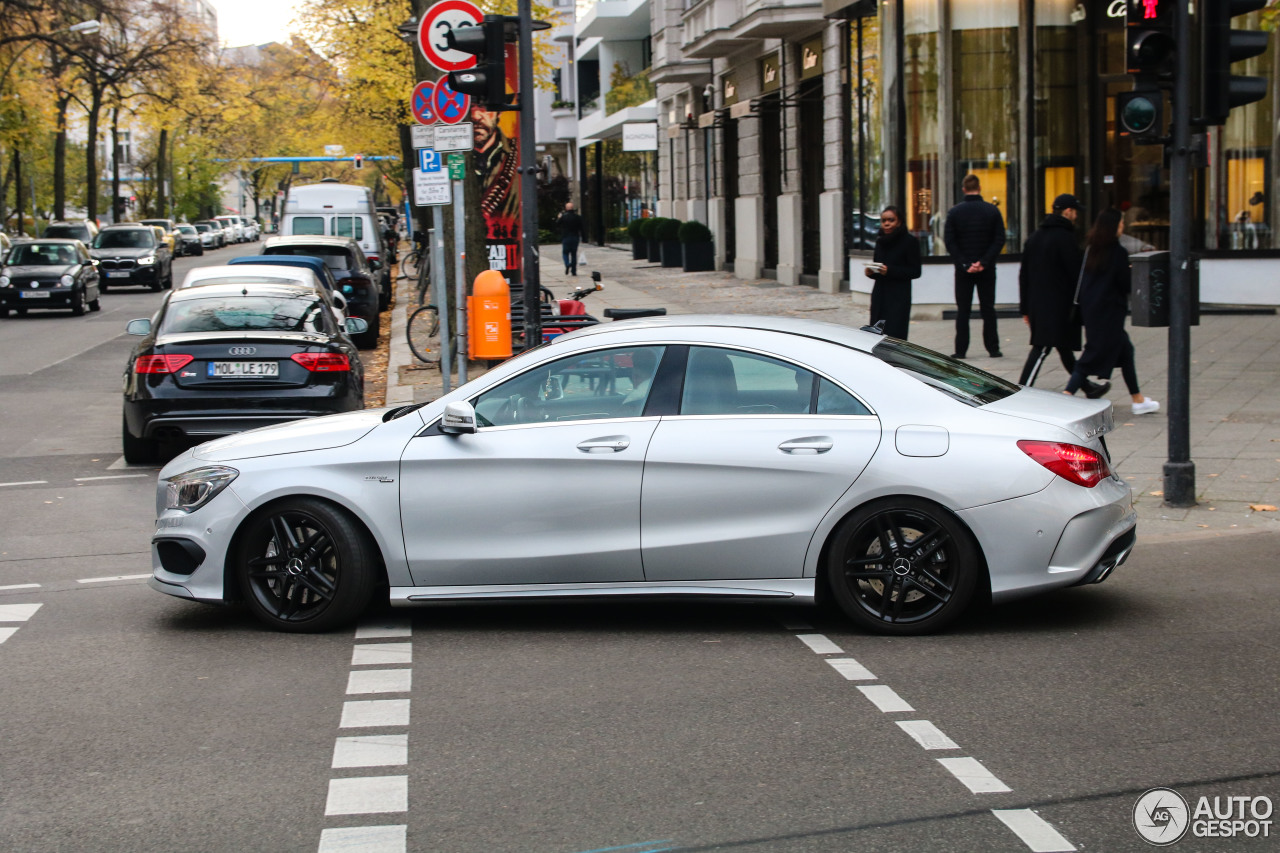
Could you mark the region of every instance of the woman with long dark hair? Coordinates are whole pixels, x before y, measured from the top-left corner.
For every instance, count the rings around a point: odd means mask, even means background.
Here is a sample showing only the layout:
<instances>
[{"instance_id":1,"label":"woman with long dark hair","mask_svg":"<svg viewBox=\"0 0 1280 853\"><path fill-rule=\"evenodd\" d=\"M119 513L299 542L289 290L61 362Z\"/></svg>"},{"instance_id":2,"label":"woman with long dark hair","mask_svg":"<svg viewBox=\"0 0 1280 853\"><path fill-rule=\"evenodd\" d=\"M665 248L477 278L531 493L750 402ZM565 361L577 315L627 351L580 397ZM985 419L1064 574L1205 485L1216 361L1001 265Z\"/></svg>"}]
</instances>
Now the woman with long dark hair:
<instances>
[{"instance_id":1,"label":"woman with long dark hair","mask_svg":"<svg viewBox=\"0 0 1280 853\"><path fill-rule=\"evenodd\" d=\"M882 212L880 233L877 238L872 263L865 270L865 275L875 281L871 294L870 321L873 325L883 319L885 335L907 340L912 298L912 281L921 275L921 258L919 240L904 227L901 213L896 206L888 206Z\"/></svg>"},{"instance_id":2,"label":"woman with long dark hair","mask_svg":"<svg viewBox=\"0 0 1280 853\"><path fill-rule=\"evenodd\" d=\"M1159 403L1140 392L1134 361L1134 347L1123 326L1131 285L1129 254L1118 240L1123 231L1123 219L1119 210L1107 209L1099 214L1086 239L1086 253L1080 281L1078 301L1087 341L1064 392L1073 395L1090 374L1106 378L1118 366L1132 399L1132 411L1134 415L1152 413L1159 409Z\"/></svg>"}]
</instances>

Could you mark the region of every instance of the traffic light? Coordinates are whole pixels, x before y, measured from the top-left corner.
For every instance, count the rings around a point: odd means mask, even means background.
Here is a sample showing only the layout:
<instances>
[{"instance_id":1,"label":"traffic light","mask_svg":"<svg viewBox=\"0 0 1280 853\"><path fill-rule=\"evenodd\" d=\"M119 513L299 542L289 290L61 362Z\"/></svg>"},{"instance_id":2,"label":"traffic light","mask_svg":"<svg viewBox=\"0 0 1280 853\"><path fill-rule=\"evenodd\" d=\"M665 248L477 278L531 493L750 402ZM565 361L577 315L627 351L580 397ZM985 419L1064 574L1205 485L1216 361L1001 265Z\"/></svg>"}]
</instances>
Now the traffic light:
<instances>
[{"instance_id":1,"label":"traffic light","mask_svg":"<svg viewBox=\"0 0 1280 853\"><path fill-rule=\"evenodd\" d=\"M1260 100L1266 96L1267 86L1265 77L1232 75L1229 69L1232 63L1257 56L1267 50L1269 35L1264 32L1231 29L1231 18L1265 8L1268 0L1202 0L1200 5L1202 20L1202 115L1197 123L1209 125L1224 125L1231 109Z\"/></svg>"},{"instance_id":2,"label":"traffic light","mask_svg":"<svg viewBox=\"0 0 1280 853\"><path fill-rule=\"evenodd\" d=\"M1179 0L1128 0L1126 8L1126 72L1135 76L1139 88L1168 80L1174 63L1177 47L1174 31L1176 10L1174 4Z\"/></svg>"},{"instance_id":3,"label":"traffic light","mask_svg":"<svg viewBox=\"0 0 1280 853\"><path fill-rule=\"evenodd\" d=\"M478 63L471 69L449 72L447 76L450 87L458 92L470 95L481 105L492 112L506 107L510 101L506 92L505 36L506 17L499 15L485 15L479 26L455 27L447 32L446 41L450 49L475 55Z\"/></svg>"},{"instance_id":4,"label":"traffic light","mask_svg":"<svg viewBox=\"0 0 1280 853\"><path fill-rule=\"evenodd\" d=\"M1117 94L1115 102L1117 133L1122 137L1132 137L1138 140L1153 139L1163 136L1163 92L1158 88L1153 87Z\"/></svg>"},{"instance_id":5,"label":"traffic light","mask_svg":"<svg viewBox=\"0 0 1280 853\"><path fill-rule=\"evenodd\" d=\"M363 169L363 154L354 154L353 157L353 165L355 169Z\"/></svg>"}]
</instances>

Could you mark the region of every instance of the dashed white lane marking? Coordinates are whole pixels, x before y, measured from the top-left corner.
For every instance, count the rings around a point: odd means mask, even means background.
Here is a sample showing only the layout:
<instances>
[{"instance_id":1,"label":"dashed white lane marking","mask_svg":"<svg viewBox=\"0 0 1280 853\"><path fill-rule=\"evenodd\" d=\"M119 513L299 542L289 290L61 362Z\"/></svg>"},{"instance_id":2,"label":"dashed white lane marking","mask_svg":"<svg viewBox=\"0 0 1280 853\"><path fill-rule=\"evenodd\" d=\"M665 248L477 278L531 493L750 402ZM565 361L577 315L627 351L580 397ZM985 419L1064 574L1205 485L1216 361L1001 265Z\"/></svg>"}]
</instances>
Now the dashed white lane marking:
<instances>
[{"instance_id":1,"label":"dashed white lane marking","mask_svg":"<svg viewBox=\"0 0 1280 853\"><path fill-rule=\"evenodd\" d=\"M396 621L374 624L363 624L357 627L355 638L356 640L410 637L412 632L411 625L406 621Z\"/></svg>"},{"instance_id":2,"label":"dashed white lane marking","mask_svg":"<svg viewBox=\"0 0 1280 853\"><path fill-rule=\"evenodd\" d=\"M0 644L2 644L17 632L18 628L16 627L0 627Z\"/></svg>"},{"instance_id":3,"label":"dashed white lane marking","mask_svg":"<svg viewBox=\"0 0 1280 853\"><path fill-rule=\"evenodd\" d=\"M1020 838L1035 853L1069 853L1078 849L1071 844L1046 821L1030 809L1013 809L1007 810L993 809L992 813Z\"/></svg>"},{"instance_id":4,"label":"dashed white lane marking","mask_svg":"<svg viewBox=\"0 0 1280 853\"><path fill-rule=\"evenodd\" d=\"M0 591L6 591L28 589L36 589L41 588L41 585L37 583L29 583L25 584L19 584L0 586Z\"/></svg>"},{"instance_id":5,"label":"dashed white lane marking","mask_svg":"<svg viewBox=\"0 0 1280 853\"><path fill-rule=\"evenodd\" d=\"M82 579L75 581L81 584L100 583L129 580L137 580L150 578L152 575L149 573L145 574L139 574L112 576Z\"/></svg>"},{"instance_id":6,"label":"dashed white lane marking","mask_svg":"<svg viewBox=\"0 0 1280 853\"><path fill-rule=\"evenodd\" d=\"M83 482L124 479L131 478L142 478L149 477L149 474L137 473L139 474L128 474L82 477L72 478L76 482Z\"/></svg>"},{"instance_id":7,"label":"dashed white lane marking","mask_svg":"<svg viewBox=\"0 0 1280 853\"><path fill-rule=\"evenodd\" d=\"M938 758L939 763L974 793L990 793L1011 792L1009 788L976 760L972 757Z\"/></svg>"},{"instance_id":8,"label":"dashed white lane marking","mask_svg":"<svg viewBox=\"0 0 1280 853\"><path fill-rule=\"evenodd\" d=\"M904 700L890 687L886 685L858 685L857 689L863 693L879 710L885 713L904 712L911 712L915 709Z\"/></svg>"},{"instance_id":9,"label":"dashed white lane marking","mask_svg":"<svg viewBox=\"0 0 1280 853\"><path fill-rule=\"evenodd\" d=\"M411 643L377 643L358 645L353 650L351 666L411 664L411 647Z\"/></svg>"},{"instance_id":10,"label":"dashed white lane marking","mask_svg":"<svg viewBox=\"0 0 1280 853\"><path fill-rule=\"evenodd\" d=\"M820 634L796 634L797 638L807 645L815 654L843 654L844 650L824 635Z\"/></svg>"},{"instance_id":11,"label":"dashed white lane marking","mask_svg":"<svg viewBox=\"0 0 1280 853\"><path fill-rule=\"evenodd\" d=\"M358 694L385 693L410 693L412 669L391 669L389 670L354 670L349 673L349 679L346 691L347 695Z\"/></svg>"},{"instance_id":12,"label":"dashed white lane marking","mask_svg":"<svg viewBox=\"0 0 1280 853\"><path fill-rule=\"evenodd\" d=\"M383 727L388 726L405 726L409 724L410 701L406 699L391 699L387 700L368 700L348 701L344 704L339 728Z\"/></svg>"},{"instance_id":13,"label":"dashed white lane marking","mask_svg":"<svg viewBox=\"0 0 1280 853\"><path fill-rule=\"evenodd\" d=\"M408 752L407 734L395 735L370 735L351 737L341 737L336 740L332 768L370 767L406 765Z\"/></svg>"},{"instance_id":14,"label":"dashed white lane marking","mask_svg":"<svg viewBox=\"0 0 1280 853\"><path fill-rule=\"evenodd\" d=\"M857 661L851 658L829 658L825 661L834 668L847 680L875 680L875 676Z\"/></svg>"},{"instance_id":15,"label":"dashed white lane marking","mask_svg":"<svg viewBox=\"0 0 1280 853\"><path fill-rule=\"evenodd\" d=\"M0 487L10 487L45 484L48 484L48 481L42 480L36 481L20 481L0 483Z\"/></svg>"},{"instance_id":16,"label":"dashed white lane marking","mask_svg":"<svg viewBox=\"0 0 1280 853\"><path fill-rule=\"evenodd\" d=\"M920 746L927 750L948 749L959 749L958 745L948 737L931 722L926 720L916 720L912 721L896 721L899 727L917 741Z\"/></svg>"},{"instance_id":17,"label":"dashed white lane marking","mask_svg":"<svg viewBox=\"0 0 1280 853\"><path fill-rule=\"evenodd\" d=\"M43 605L39 603L32 604L22 604L0 605L0 622L27 622Z\"/></svg>"},{"instance_id":18,"label":"dashed white lane marking","mask_svg":"<svg viewBox=\"0 0 1280 853\"><path fill-rule=\"evenodd\" d=\"M330 780L325 812L326 816L352 814L371 814L407 811L408 775L393 776L339 778Z\"/></svg>"},{"instance_id":19,"label":"dashed white lane marking","mask_svg":"<svg viewBox=\"0 0 1280 853\"><path fill-rule=\"evenodd\" d=\"M407 849L406 824L396 826L374 826L325 829L322 833L318 853L404 853Z\"/></svg>"}]
</instances>

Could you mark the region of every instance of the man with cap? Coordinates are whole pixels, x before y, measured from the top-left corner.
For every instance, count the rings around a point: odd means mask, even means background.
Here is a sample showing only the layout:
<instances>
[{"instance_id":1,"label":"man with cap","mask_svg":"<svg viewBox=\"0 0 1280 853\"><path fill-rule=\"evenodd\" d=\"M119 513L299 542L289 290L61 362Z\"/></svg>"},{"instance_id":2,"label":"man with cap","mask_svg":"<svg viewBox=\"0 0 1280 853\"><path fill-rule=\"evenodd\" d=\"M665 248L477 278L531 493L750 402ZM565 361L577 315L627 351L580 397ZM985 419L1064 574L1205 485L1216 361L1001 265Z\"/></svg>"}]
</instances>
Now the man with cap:
<instances>
[{"instance_id":1,"label":"man with cap","mask_svg":"<svg viewBox=\"0 0 1280 853\"><path fill-rule=\"evenodd\" d=\"M1065 370L1071 375L1077 362L1073 352L1081 349L1081 321L1074 301L1083 258L1075 234L1075 224L1082 207L1074 195L1064 193L1055 198L1051 211L1025 244L1019 277L1020 309L1024 322L1030 329L1031 348L1018 384L1032 386L1049 351L1056 349ZM1101 397L1109 388L1109 383L1086 382L1082 387L1089 398Z\"/></svg>"}]
</instances>

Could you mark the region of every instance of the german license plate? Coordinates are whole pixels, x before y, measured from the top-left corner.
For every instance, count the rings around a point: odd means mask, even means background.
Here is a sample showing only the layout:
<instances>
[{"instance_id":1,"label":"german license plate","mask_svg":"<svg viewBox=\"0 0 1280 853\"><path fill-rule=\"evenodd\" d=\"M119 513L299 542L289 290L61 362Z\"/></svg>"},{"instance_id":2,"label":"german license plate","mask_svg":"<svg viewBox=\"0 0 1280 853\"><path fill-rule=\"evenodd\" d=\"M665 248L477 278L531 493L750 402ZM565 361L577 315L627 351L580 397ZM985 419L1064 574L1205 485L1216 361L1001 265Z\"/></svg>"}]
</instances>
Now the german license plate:
<instances>
[{"instance_id":1,"label":"german license plate","mask_svg":"<svg viewBox=\"0 0 1280 853\"><path fill-rule=\"evenodd\" d=\"M109 278L127 278L131 275L129 271L106 271L106 276Z\"/></svg>"},{"instance_id":2,"label":"german license plate","mask_svg":"<svg viewBox=\"0 0 1280 853\"><path fill-rule=\"evenodd\" d=\"M243 378L247 377L260 378L278 377L279 367L278 362L208 362L207 372L208 378Z\"/></svg>"},{"instance_id":3,"label":"german license plate","mask_svg":"<svg viewBox=\"0 0 1280 853\"><path fill-rule=\"evenodd\" d=\"M20 291L21 298L28 299L49 299L51 294L48 291L32 290L30 291Z\"/></svg>"}]
</instances>

